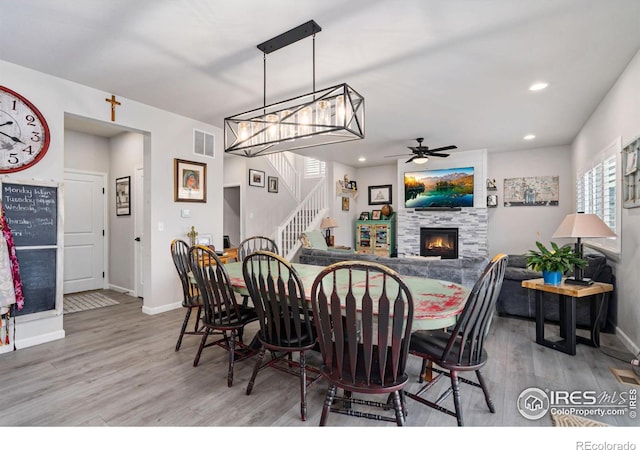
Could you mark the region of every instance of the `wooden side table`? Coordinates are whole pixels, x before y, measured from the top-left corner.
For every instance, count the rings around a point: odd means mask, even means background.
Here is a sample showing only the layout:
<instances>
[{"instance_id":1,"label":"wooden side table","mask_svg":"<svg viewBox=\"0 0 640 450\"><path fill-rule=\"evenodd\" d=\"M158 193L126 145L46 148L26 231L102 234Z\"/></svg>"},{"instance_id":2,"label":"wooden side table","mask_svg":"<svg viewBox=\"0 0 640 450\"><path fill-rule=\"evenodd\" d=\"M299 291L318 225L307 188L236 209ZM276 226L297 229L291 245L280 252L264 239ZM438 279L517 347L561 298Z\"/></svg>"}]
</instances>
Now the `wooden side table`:
<instances>
[{"instance_id":1,"label":"wooden side table","mask_svg":"<svg viewBox=\"0 0 640 450\"><path fill-rule=\"evenodd\" d=\"M547 285L542 278L529 280L523 280L521 284L524 288L535 290L536 324L536 343L572 355L576 355L576 342L583 343L596 347L600 345L599 317L604 299L608 292L613 291L613 285L605 283L596 282L587 286L566 284L563 282L559 285ZM560 335L562 339L558 341L551 341L544 338L544 302L542 296L543 291L560 295L559 296ZM595 297L590 300L590 317L589 321L590 331L590 339L576 335L576 298Z\"/></svg>"}]
</instances>

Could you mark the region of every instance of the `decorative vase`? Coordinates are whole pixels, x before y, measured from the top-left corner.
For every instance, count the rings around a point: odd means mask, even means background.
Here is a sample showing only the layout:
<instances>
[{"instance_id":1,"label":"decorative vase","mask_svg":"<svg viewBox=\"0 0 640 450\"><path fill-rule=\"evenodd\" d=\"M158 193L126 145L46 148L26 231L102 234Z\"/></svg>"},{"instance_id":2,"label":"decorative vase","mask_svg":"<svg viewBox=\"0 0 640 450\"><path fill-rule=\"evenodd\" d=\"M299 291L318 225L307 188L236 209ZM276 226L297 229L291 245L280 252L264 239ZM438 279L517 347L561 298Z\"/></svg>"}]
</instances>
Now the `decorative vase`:
<instances>
[{"instance_id":1,"label":"decorative vase","mask_svg":"<svg viewBox=\"0 0 640 450\"><path fill-rule=\"evenodd\" d=\"M558 271L543 271L543 274L544 284L551 285L557 285L561 284L562 280L562 272Z\"/></svg>"},{"instance_id":2,"label":"decorative vase","mask_svg":"<svg viewBox=\"0 0 640 450\"><path fill-rule=\"evenodd\" d=\"M390 204L385 204L381 209L381 214L387 217L388 217L392 214L393 210L393 209Z\"/></svg>"}]
</instances>

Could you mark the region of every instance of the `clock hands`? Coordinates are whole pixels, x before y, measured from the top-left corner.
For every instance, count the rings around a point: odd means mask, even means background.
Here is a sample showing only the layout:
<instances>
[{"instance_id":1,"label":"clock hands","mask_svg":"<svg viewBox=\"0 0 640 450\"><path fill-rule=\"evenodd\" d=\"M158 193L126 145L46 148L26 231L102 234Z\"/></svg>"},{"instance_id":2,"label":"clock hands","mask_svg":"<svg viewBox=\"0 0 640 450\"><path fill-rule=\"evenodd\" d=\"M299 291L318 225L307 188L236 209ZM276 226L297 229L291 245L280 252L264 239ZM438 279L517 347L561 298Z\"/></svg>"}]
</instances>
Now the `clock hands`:
<instances>
[{"instance_id":1,"label":"clock hands","mask_svg":"<svg viewBox=\"0 0 640 450\"><path fill-rule=\"evenodd\" d=\"M8 121L2 124L0 124L0 126L10 125L14 123L12 121Z\"/></svg>"},{"instance_id":2,"label":"clock hands","mask_svg":"<svg viewBox=\"0 0 640 450\"><path fill-rule=\"evenodd\" d=\"M9 138L13 141L15 142L19 142L24 144L19 138L12 136L9 135L5 133L0 131L0 135L1 134Z\"/></svg>"}]
</instances>

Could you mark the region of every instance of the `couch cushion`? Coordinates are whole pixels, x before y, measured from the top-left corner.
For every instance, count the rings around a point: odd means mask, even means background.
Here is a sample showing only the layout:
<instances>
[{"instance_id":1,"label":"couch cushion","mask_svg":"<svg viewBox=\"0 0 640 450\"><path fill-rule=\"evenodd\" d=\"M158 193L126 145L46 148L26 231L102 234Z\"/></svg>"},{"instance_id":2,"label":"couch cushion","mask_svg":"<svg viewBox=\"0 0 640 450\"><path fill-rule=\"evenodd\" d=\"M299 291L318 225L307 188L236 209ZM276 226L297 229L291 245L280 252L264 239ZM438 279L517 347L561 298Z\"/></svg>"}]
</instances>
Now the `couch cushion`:
<instances>
[{"instance_id":1,"label":"couch cushion","mask_svg":"<svg viewBox=\"0 0 640 450\"><path fill-rule=\"evenodd\" d=\"M321 250L329 250L325 240L324 236L320 230L313 230L302 233L300 238L302 242L303 247L307 248L311 248Z\"/></svg>"},{"instance_id":2,"label":"couch cushion","mask_svg":"<svg viewBox=\"0 0 640 450\"><path fill-rule=\"evenodd\" d=\"M508 266L512 267L521 268L527 268L527 255L525 254L512 254L508 255Z\"/></svg>"}]
</instances>

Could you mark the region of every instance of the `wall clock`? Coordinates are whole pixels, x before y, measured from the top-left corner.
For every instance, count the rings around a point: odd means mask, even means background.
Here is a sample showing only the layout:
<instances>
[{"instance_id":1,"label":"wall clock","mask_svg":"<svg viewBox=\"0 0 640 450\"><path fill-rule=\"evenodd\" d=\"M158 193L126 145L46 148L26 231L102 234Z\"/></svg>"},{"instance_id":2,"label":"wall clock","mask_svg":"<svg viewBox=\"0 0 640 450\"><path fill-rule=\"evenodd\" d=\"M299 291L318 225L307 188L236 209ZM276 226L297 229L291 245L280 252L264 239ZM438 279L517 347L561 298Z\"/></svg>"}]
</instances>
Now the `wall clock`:
<instances>
[{"instance_id":1,"label":"wall clock","mask_svg":"<svg viewBox=\"0 0 640 450\"><path fill-rule=\"evenodd\" d=\"M0 86L0 174L20 171L32 166L42 159L48 150L50 139L49 127L42 113L28 100L19 94L3 86Z\"/></svg>"}]
</instances>

